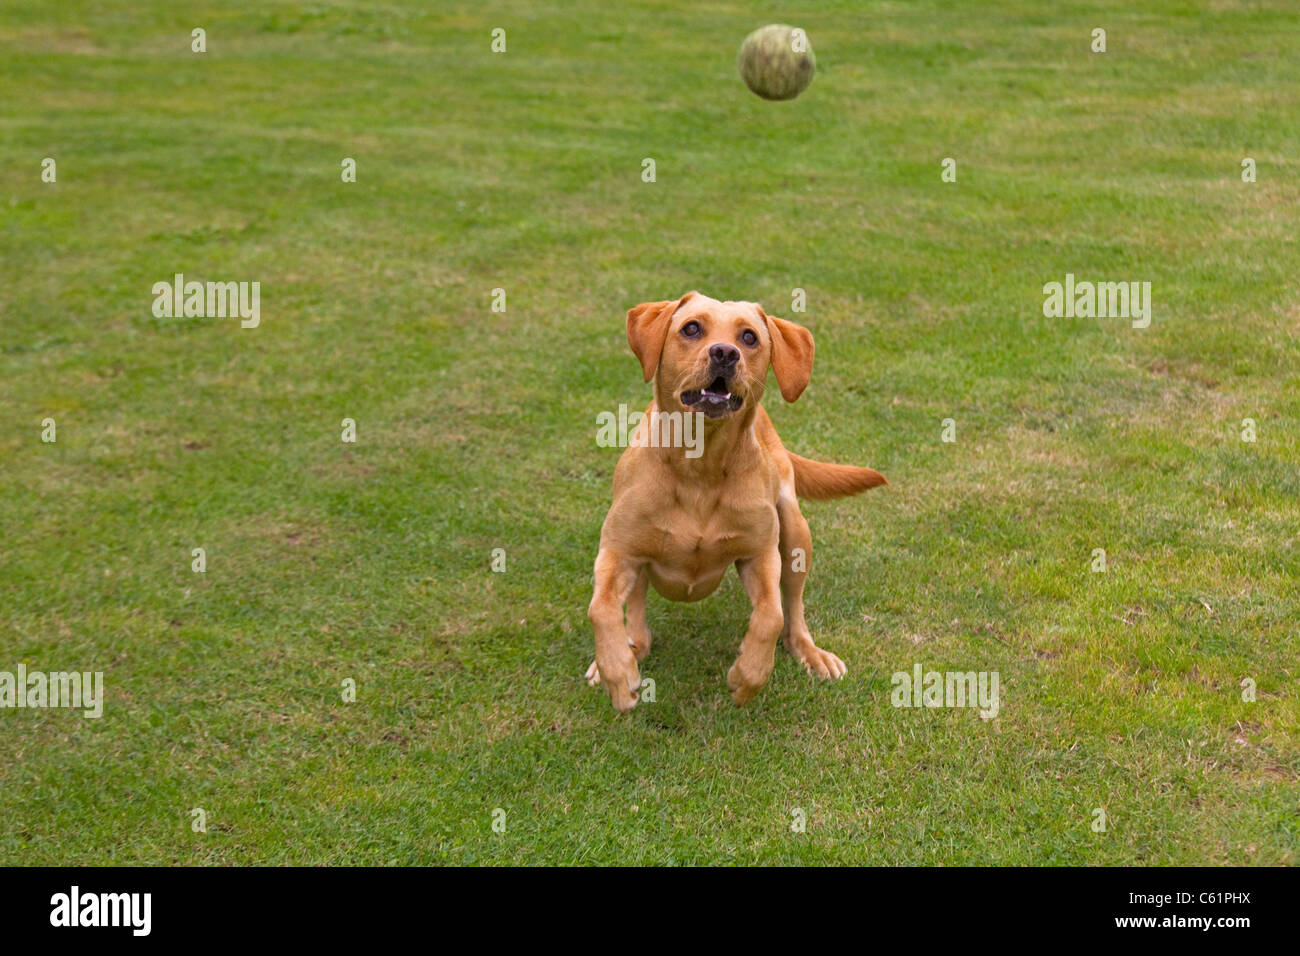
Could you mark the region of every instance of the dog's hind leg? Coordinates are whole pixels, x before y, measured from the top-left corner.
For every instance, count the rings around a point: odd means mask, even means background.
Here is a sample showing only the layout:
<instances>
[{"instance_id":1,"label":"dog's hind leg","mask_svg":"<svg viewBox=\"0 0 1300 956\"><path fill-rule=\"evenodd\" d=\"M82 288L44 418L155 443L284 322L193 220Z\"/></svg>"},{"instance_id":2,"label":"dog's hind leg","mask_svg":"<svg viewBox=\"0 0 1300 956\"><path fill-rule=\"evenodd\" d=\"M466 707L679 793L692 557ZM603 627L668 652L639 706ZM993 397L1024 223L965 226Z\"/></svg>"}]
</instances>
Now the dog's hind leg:
<instances>
[{"instance_id":1,"label":"dog's hind leg","mask_svg":"<svg viewBox=\"0 0 1300 956\"><path fill-rule=\"evenodd\" d=\"M809 672L825 679L840 679L846 672L846 665L838 656L817 647L813 641L804 617L803 592L810 566L812 545L810 530L793 495L788 496L783 492L778 501L778 512L780 523L781 587L784 621L781 637L783 645Z\"/></svg>"}]
</instances>

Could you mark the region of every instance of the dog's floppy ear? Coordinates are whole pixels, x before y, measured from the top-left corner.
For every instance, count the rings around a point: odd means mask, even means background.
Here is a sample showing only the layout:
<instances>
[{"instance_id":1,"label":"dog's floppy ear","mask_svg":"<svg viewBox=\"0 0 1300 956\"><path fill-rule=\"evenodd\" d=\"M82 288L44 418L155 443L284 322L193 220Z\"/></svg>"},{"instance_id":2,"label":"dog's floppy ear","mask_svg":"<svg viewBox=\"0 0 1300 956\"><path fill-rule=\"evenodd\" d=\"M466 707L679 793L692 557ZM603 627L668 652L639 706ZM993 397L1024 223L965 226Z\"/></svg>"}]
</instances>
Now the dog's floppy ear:
<instances>
[{"instance_id":1,"label":"dog's floppy ear","mask_svg":"<svg viewBox=\"0 0 1300 956\"><path fill-rule=\"evenodd\" d=\"M783 398L788 402L795 402L810 382L814 353L813 337L807 329L797 324L777 317L768 316L759 305L758 310L765 320L771 341L771 365Z\"/></svg>"},{"instance_id":2,"label":"dog's floppy ear","mask_svg":"<svg viewBox=\"0 0 1300 956\"><path fill-rule=\"evenodd\" d=\"M642 365L645 382L651 381L659 364L671 317L684 302L697 293L693 291L687 293L677 300L644 303L629 310L627 316L627 336L630 347Z\"/></svg>"}]
</instances>

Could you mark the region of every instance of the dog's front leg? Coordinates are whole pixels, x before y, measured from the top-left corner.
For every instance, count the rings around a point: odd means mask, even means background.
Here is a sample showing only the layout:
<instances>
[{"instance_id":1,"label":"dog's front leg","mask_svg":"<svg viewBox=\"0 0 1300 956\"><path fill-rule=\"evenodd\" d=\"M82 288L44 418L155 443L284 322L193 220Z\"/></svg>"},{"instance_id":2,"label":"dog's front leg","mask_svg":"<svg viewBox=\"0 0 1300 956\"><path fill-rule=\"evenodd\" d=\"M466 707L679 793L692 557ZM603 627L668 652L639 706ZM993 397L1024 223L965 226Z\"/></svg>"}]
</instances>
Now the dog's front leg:
<instances>
[{"instance_id":1,"label":"dog's front leg","mask_svg":"<svg viewBox=\"0 0 1300 956\"><path fill-rule=\"evenodd\" d=\"M728 673L728 685L735 704L742 706L752 699L766 683L773 668L775 647L783 625L783 616L780 593L781 560L778 547L774 544L771 549L753 558L737 561L737 568L743 585L752 604L752 611L747 631L742 642L737 659Z\"/></svg>"},{"instance_id":2,"label":"dog's front leg","mask_svg":"<svg viewBox=\"0 0 1300 956\"><path fill-rule=\"evenodd\" d=\"M624 605L637 583L641 568L640 563L603 547L597 554L594 571L595 587L588 615L595 632L595 663L596 679L604 685L616 710L626 714L636 705L641 682L636 656L624 622Z\"/></svg>"}]
</instances>

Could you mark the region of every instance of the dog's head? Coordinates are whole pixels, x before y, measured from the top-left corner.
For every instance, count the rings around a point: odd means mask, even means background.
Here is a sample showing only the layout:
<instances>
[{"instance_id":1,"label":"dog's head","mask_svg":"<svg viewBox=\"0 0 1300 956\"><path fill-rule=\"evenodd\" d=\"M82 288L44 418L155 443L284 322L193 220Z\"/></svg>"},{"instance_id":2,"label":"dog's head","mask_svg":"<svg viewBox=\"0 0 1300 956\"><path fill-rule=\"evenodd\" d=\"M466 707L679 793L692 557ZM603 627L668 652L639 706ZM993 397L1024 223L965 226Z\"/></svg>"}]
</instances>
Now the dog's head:
<instances>
[{"instance_id":1,"label":"dog's head","mask_svg":"<svg viewBox=\"0 0 1300 956\"><path fill-rule=\"evenodd\" d=\"M629 344L642 365L645 381L656 380L656 395L661 411L698 411L713 419L725 418L756 405L763 395L768 367L772 369L783 397L793 403L809 384L815 347L810 331L794 323L767 315L759 304L748 302L722 302L692 291L674 301L644 303L628 311L627 332Z\"/></svg>"}]
</instances>

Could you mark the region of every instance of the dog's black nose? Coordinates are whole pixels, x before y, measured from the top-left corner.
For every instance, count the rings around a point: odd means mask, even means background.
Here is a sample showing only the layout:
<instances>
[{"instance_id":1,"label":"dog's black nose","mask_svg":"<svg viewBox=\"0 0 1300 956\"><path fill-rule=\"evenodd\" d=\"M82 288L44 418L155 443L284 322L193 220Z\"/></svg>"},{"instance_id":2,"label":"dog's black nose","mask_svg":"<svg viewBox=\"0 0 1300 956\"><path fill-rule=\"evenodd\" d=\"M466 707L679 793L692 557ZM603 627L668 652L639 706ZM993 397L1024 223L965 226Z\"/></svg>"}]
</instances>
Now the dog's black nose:
<instances>
[{"instance_id":1,"label":"dog's black nose","mask_svg":"<svg viewBox=\"0 0 1300 956\"><path fill-rule=\"evenodd\" d=\"M719 368L730 368L738 362L740 355L739 350L732 346L721 344L714 344L709 349L708 353L712 363Z\"/></svg>"}]
</instances>

